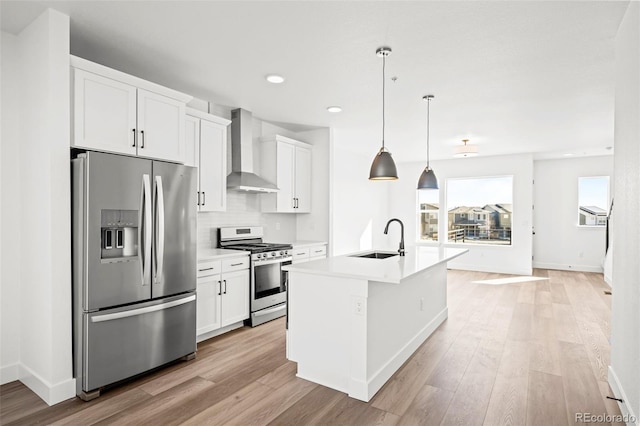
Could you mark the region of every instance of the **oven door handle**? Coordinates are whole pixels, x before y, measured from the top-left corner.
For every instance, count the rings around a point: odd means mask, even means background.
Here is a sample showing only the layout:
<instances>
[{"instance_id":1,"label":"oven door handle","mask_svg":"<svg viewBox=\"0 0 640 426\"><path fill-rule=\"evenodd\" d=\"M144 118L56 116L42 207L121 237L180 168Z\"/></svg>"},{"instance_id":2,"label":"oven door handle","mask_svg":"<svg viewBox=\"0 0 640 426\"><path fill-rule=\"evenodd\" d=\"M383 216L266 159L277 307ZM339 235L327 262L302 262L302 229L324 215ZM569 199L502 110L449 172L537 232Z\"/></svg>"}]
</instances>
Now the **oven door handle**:
<instances>
[{"instance_id":1,"label":"oven door handle","mask_svg":"<svg viewBox=\"0 0 640 426\"><path fill-rule=\"evenodd\" d=\"M291 256L286 258L281 258L272 260L255 262L253 265L255 266L253 267L258 267L264 265L268 265L278 263L282 263L291 261L292 260Z\"/></svg>"}]
</instances>

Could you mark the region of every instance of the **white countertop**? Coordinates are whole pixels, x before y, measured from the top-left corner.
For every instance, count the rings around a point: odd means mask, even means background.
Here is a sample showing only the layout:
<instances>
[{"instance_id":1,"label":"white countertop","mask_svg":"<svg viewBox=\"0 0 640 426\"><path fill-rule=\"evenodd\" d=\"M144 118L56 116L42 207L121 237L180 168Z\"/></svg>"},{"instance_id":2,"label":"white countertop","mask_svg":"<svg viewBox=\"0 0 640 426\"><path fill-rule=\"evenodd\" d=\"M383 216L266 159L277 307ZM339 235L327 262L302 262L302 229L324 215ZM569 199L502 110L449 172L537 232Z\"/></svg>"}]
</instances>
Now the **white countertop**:
<instances>
[{"instance_id":1,"label":"white countertop","mask_svg":"<svg viewBox=\"0 0 640 426\"><path fill-rule=\"evenodd\" d=\"M227 258L249 255L251 253L247 251L226 249L214 248L210 248L208 249L198 249L197 254L199 263Z\"/></svg>"},{"instance_id":2,"label":"white countertop","mask_svg":"<svg viewBox=\"0 0 640 426\"><path fill-rule=\"evenodd\" d=\"M291 243L293 247L294 248L302 248L316 246L321 245L325 245L328 243L325 241L321 241L301 240L297 240Z\"/></svg>"},{"instance_id":3,"label":"white countertop","mask_svg":"<svg viewBox=\"0 0 640 426\"><path fill-rule=\"evenodd\" d=\"M284 266L284 270L289 271L313 273L324 275L364 279L397 284L404 279L438 264L446 262L469 251L465 249L436 247L410 247L404 256L393 256L386 259L376 259L351 257L355 254L365 254L374 251L369 250L346 255L317 260L299 264Z\"/></svg>"}]
</instances>

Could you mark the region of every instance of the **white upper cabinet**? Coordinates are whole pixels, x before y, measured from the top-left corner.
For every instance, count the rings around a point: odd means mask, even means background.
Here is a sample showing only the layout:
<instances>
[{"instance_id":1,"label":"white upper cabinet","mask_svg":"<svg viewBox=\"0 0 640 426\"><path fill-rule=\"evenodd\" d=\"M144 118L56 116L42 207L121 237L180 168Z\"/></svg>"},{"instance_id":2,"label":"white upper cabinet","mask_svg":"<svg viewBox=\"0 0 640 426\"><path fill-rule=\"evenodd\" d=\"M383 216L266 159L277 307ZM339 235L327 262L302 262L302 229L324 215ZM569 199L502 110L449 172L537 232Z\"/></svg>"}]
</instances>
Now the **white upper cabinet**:
<instances>
[{"instance_id":1,"label":"white upper cabinet","mask_svg":"<svg viewBox=\"0 0 640 426\"><path fill-rule=\"evenodd\" d=\"M192 97L83 59L71 56L74 82L73 87L73 134L71 145L75 147L178 162L185 162L185 114L186 104Z\"/></svg>"},{"instance_id":2,"label":"white upper cabinet","mask_svg":"<svg viewBox=\"0 0 640 426\"><path fill-rule=\"evenodd\" d=\"M262 139L262 164L261 175L266 179L275 182L279 189L277 193L261 194L263 212L298 213L309 213L311 209L311 145L281 136L277 136Z\"/></svg>"},{"instance_id":3,"label":"white upper cabinet","mask_svg":"<svg viewBox=\"0 0 640 426\"><path fill-rule=\"evenodd\" d=\"M144 90L138 88L138 95L137 122L139 131L138 150L138 155L151 158L183 162L185 154L184 132L185 104L176 100Z\"/></svg>"},{"instance_id":4,"label":"white upper cabinet","mask_svg":"<svg viewBox=\"0 0 640 426\"><path fill-rule=\"evenodd\" d=\"M200 212L211 211L226 211L227 148L227 128L231 121L189 108L187 108L187 118L185 122L187 139L185 164L198 167L198 208Z\"/></svg>"},{"instance_id":5,"label":"white upper cabinet","mask_svg":"<svg viewBox=\"0 0 640 426\"><path fill-rule=\"evenodd\" d=\"M86 148L135 155L137 151L135 141L136 135L136 103L137 91L135 87L104 77L77 69L74 76L74 130L73 145Z\"/></svg>"}]
</instances>

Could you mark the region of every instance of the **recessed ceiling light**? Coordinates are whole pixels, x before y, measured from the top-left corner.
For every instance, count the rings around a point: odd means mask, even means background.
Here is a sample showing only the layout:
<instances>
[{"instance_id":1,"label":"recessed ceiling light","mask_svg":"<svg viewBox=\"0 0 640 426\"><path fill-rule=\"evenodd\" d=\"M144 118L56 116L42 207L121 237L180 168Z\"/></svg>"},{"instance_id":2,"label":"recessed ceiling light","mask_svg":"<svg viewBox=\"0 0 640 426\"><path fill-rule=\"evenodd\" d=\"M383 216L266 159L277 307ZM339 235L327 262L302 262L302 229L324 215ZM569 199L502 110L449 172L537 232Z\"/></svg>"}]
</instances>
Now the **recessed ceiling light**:
<instances>
[{"instance_id":1,"label":"recessed ceiling light","mask_svg":"<svg viewBox=\"0 0 640 426\"><path fill-rule=\"evenodd\" d=\"M285 80L283 76L275 74L271 74L266 76L266 80L271 83L278 84L283 83Z\"/></svg>"},{"instance_id":2,"label":"recessed ceiling light","mask_svg":"<svg viewBox=\"0 0 640 426\"><path fill-rule=\"evenodd\" d=\"M342 111L342 108L339 106L329 106L328 108L327 106L327 111L333 113L337 113Z\"/></svg>"},{"instance_id":3,"label":"recessed ceiling light","mask_svg":"<svg viewBox=\"0 0 640 426\"><path fill-rule=\"evenodd\" d=\"M562 155L566 157L574 156L576 154L572 153L566 153Z\"/></svg>"}]
</instances>

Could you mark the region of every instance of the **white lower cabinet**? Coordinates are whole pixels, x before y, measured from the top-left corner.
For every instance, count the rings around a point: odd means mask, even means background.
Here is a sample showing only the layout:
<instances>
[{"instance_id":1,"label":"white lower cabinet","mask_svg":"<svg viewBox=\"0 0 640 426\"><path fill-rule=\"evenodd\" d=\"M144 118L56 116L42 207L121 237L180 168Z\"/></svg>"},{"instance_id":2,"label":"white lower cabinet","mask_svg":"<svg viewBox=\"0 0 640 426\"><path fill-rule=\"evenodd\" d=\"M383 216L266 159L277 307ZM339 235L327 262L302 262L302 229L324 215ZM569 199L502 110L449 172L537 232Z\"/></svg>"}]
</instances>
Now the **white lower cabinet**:
<instances>
[{"instance_id":1,"label":"white lower cabinet","mask_svg":"<svg viewBox=\"0 0 640 426\"><path fill-rule=\"evenodd\" d=\"M246 254L238 257L199 263L198 268L197 291L197 317L196 324L198 341L217 335L216 331L225 332L224 328L241 322L249 317L249 299L250 283L249 258Z\"/></svg>"},{"instance_id":2,"label":"white lower cabinet","mask_svg":"<svg viewBox=\"0 0 640 426\"><path fill-rule=\"evenodd\" d=\"M326 258L326 244L322 243L319 243L311 246L297 247L294 243L292 253L292 263L297 264L319 259Z\"/></svg>"}]
</instances>

